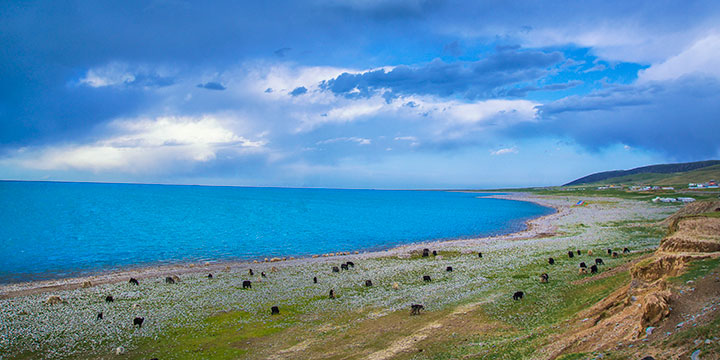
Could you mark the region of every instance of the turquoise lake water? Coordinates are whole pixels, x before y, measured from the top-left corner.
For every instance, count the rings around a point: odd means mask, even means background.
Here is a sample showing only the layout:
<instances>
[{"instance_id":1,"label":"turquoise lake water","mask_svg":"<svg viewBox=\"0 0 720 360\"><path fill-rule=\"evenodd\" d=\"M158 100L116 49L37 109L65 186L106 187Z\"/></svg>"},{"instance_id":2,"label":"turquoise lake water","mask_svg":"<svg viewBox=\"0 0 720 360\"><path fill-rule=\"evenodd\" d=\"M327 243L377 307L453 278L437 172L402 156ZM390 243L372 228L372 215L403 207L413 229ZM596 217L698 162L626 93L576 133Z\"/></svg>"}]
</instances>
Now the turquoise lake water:
<instances>
[{"instance_id":1,"label":"turquoise lake water","mask_svg":"<svg viewBox=\"0 0 720 360\"><path fill-rule=\"evenodd\" d=\"M29 182L0 181L0 284L72 276L126 267L194 261L245 260L276 256L306 256L336 251L377 250L414 242L504 234L524 229L526 219L549 214L554 210L526 202L481 198L478 194L434 191L397 191L226 187L80 183Z\"/></svg>"}]
</instances>

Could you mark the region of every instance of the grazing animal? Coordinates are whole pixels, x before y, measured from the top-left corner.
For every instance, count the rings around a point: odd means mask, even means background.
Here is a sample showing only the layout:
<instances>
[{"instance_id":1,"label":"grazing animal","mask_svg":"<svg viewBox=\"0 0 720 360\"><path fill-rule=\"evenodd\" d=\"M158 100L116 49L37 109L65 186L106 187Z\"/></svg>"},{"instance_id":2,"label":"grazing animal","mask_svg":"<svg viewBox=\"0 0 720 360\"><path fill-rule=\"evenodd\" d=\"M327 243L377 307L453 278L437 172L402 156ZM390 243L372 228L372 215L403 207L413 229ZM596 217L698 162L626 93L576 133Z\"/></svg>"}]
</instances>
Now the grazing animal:
<instances>
[{"instance_id":1,"label":"grazing animal","mask_svg":"<svg viewBox=\"0 0 720 360\"><path fill-rule=\"evenodd\" d=\"M261 277L266 278L266 276L265 272L261 272Z\"/></svg>"},{"instance_id":2,"label":"grazing animal","mask_svg":"<svg viewBox=\"0 0 720 360\"><path fill-rule=\"evenodd\" d=\"M254 273L252 269L249 269L249 275L252 276L254 275Z\"/></svg>"},{"instance_id":3,"label":"grazing animal","mask_svg":"<svg viewBox=\"0 0 720 360\"><path fill-rule=\"evenodd\" d=\"M213 277L213 276L210 272L207 277L209 278L207 279L212 279Z\"/></svg>"},{"instance_id":4,"label":"grazing animal","mask_svg":"<svg viewBox=\"0 0 720 360\"><path fill-rule=\"evenodd\" d=\"M592 250L588 250L587 253L588 256L594 255L593 254Z\"/></svg>"},{"instance_id":5,"label":"grazing animal","mask_svg":"<svg viewBox=\"0 0 720 360\"><path fill-rule=\"evenodd\" d=\"M482 255L482 252L478 252L478 257L480 258L484 257Z\"/></svg>"},{"instance_id":6,"label":"grazing animal","mask_svg":"<svg viewBox=\"0 0 720 360\"><path fill-rule=\"evenodd\" d=\"M365 286L367 287L371 287L372 285L372 281L370 280L366 280L365 282Z\"/></svg>"},{"instance_id":7,"label":"grazing animal","mask_svg":"<svg viewBox=\"0 0 720 360\"><path fill-rule=\"evenodd\" d=\"M627 247L623 249L623 253L629 253L630 251Z\"/></svg>"},{"instance_id":8,"label":"grazing animal","mask_svg":"<svg viewBox=\"0 0 720 360\"><path fill-rule=\"evenodd\" d=\"M613 252L612 255L613 258L617 258L619 256L617 252Z\"/></svg>"},{"instance_id":9,"label":"grazing animal","mask_svg":"<svg viewBox=\"0 0 720 360\"><path fill-rule=\"evenodd\" d=\"M587 268L586 264L584 263L586 262L581 262L579 266L581 267L579 268Z\"/></svg>"},{"instance_id":10,"label":"grazing animal","mask_svg":"<svg viewBox=\"0 0 720 360\"><path fill-rule=\"evenodd\" d=\"M133 321L133 326L137 325L139 329L140 328L141 328L144 321L144 318L142 317L135 317Z\"/></svg>"},{"instance_id":11,"label":"grazing animal","mask_svg":"<svg viewBox=\"0 0 720 360\"><path fill-rule=\"evenodd\" d=\"M513 300L521 300L524 296L524 292L520 291L516 291L513 296Z\"/></svg>"},{"instance_id":12,"label":"grazing animal","mask_svg":"<svg viewBox=\"0 0 720 360\"><path fill-rule=\"evenodd\" d=\"M332 272L339 272L340 270L337 266L333 266L332 268Z\"/></svg>"},{"instance_id":13,"label":"grazing animal","mask_svg":"<svg viewBox=\"0 0 720 360\"><path fill-rule=\"evenodd\" d=\"M278 306L272 306L271 309L271 315L278 315L280 314Z\"/></svg>"},{"instance_id":14,"label":"grazing animal","mask_svg":"<svg viewBox=\"0 0 720 360\"><path fill-rule=\"evenodd\" d=\"M392 288L395 290L399 289L399 284L396 282L395 282L392 284Z\"/></svg>"},{"instance_id":15,"label":"grazing animal","mask_svg":"<svg viewBox=\"0 0 720 360\"><path fill-rule=\"evenodd\" d=\"M92 283L88 280L84 281L83 282L81 285L82 288L88 288L92 286Z\"/></svg>"},{"instance_id":16,"label":"grazing animal","mask_svg":"<svg viewBox=\"0 0 720 360\"><path fill-rule=\"evenodd\" d=\"M453 270L454 269L450 266L449 265L446 269L447 272L452 272Z\"/></svg>"},{"instance_id":17,"label":"grazing animal","mask_svg":"<svg viewBox=\"0 0 720 360\"><path fill-rule=\"evenodd\" d=\"M587 269L585 268L579 268L579 274L587 274Z\"/></svg>"},{"instance_id":18,"label":"grazing animal","mask_svg":"<svg viewBox=\"0 0 720 360\"><path fill-rule=\"evenodd\" d=\"M592 274L594 274L598 272L598 268L597 265L592 265L590 268Z\"/></svg>"},{"instance_id":19,"label":"grazing animal","mask_svg":"<svg viewBox=\"0 0 720 360\"><path fill-rule=\"evenodd\" d=\"M318 280L317 281L317 277L313 277L313 283L317 284Z\"/></svg>"},{"instance_id":20,"label":"grazing animal","mask_svg":"<svg viewBox=\"0 0 720 360\"><path fill-rule=\"evenodd\" d=\"M114 300L113 296L109 295L107 297L106 295L105 301L108 302L114 302Z\"/></svg>"},{"instance_id":21,"label":"grazing animal","mask_svg":"<svg viewBox=\"0 0 720 360\"><path fill-rule=\"evenodd\" d=\"M423 249L422 256L423 257L428 257L429 255L429 249L425 248L427 249Z\"/></svg>"},{"instance_id":22,"label":"grazing animal","mask_svg":"<svg viewBox=\"0 0 720 360\"><path fill-rule=\"evenodd\" d=\"M344 270L349 270L348 265L346 264L341 264L341 269Z\"/></svg>"},{"instance_id":23,"label":"grazing animal","mask_svg":"<svg viewBox=\"0 0 720 360\"><path fill-rule=\"evenodd\" d=\"M432 252L433 256L437 256L437 251L433 250Z\"/></svg>"},{"instance_id":24,"label":"grazing animal","mask_svg":"<svg viewBox=\"0 0 720 360\"><path fill-rule=\"evenodd\" d=\"M600 258L596 258L595 261L596 265L604 265L604 263L602 259Z\"/></svg>"},{"instance_id":25,"label":"grazing animal","mask_svg":"<svg viewBox=\"0 0 720 360\"><path fill-rule=\"evenodd\" d=\"M581 250L576 250L577 255L581 255Z\"/></svg>"},{"instance_id":26,"label":"grazing animal","mask_svg":"<svg viewBox=\"0 0 720 360\"><path fill-rule=\"evenodd\" d=\"M165 282L168 284L175 284L175 280L171 277L166 277Z\"/></svg>"},{"instance_id":27,"label":"grazing animal","mask_svg":"<svg viewBox=\"0 0 720 360\"><path fill-rule=\"evenodd\" d=\"M103 318L103 313L101 312L100 311L97 315L96 320L102 320Z\"/></svg>"},{"instance_id":28,"label":"grazing animal","mask_svg":"<svg viewBox=\"0 0 720 360\"><path fill-rule=\"evenodd\" d=\"M130 278L129 283L135 285L139 285L139 284L138 280L134 278Z\"/></svg>"},{"instance_id":29,"label":"grazing animal","mask_svg":"<svg viewBox=\"0 0 720 360\"><path fill-rule=\"evenodd\" d=\"M177 284L178 282L179 284L180 280L179 276L176 275L172 275L173 281L174 279Z\"/></svg>"},{"instance_id":30,"label":"grazing animal","mask_svg":"<svg viewBox=\"0 0 720 360\"><path fill-rule=\"evenodd\" d=\"M431 280L431 277L427 275L424 275L423 277L423 281L428 282L432 281Z\"/></svg>"},{"instance_id":31,"label":"grazing animal","mask_svg":"<svg viewBox=\"0 0 720 360\"><path fill-rule=\"evenodd\" d=\"M411 315L419 315L420 313L420 311L424 309L424 306L420 304L411 304Z\"/></svg>"},{"instance_id":32,"label":"grazing animal","mask_svg":"<svg viewBox=\"0 0 720 360\"><path fill-rule=\"evenodd\" d=\"M246 280L244 281L243 281L242 285L243 289L248 289L252 288L252 284L251 281L247 280Z\"/></svg>"},{"instance_id":33,"label":"grazing animal","mask_svg":"<svg viewBox=\"0 0 720 360\"><path fill-rule=\"evenodd\" d=\"M346 264L351 267L354 268L355 264L352 262L348 261Z\"/></svg>"},{"instance_id":34,"label":"grazing animal","mask_svg":"<svg viewBox=\"0 0 720 360\"><path fill-rule=\"evenodd\" d=\"M543 283L548 283L549 279L549 275L546 273L544 273L540 275L540 282Z\"/></svg>"},{"instance_id":35,"label":"grazing animal","mask_svg":"<svg viewBox=\"0 0 720 360\"><path fill-rule=\"evenodd\" d=\"M330 299L334 299L335 298L334 291L332 288L329 293L329 297Z\"/></svg>"},{"instance_id":36,"label":"grazing animal","mask_svg":"<svg viewBox=\"0 0 720 360\"><path fill-rule=\"evenodd\" d=\"M573 258L574 257L574 253L572 251L568 251L568 254L569 258Z\"/></svg>"},{"instance_id":37,"label":"grazing animal","mask_svg":"<svg viewBox=\"0 0 720 360\"><path fill-rule=\"evenodd\" d=\"M642 360L655 360L655 358L651 356L647 356L641 359Z\"/></svg>"},{"instance_id":38,"label":"grazing animal","mask_svg":"<svg viewBox=\"0 0 720 360\"><path fill-rule=\"evenodd\" d=\"M49 296L45 302L46 304L51 305L59 304L64 302L61 297L60 297L56 295L51 295L53 296Z\"/></svg>"},{"instance_id":39,"label":"grazing animal","mask_svg":"<svg viewBox=\"0 0 720 360\"><path fill-rule=\"evenodd\" d=\"M612 254L612 250L608 248L607 251L608 255L611 255Z\"/></svg>"},{"instance_id":40,"label":"grazing animal","mask_svg":"<svg viewBox=\"0 0 720 360\"><path fill-rule=\"evenodd\" d=\"M551 256L548 260L549 264L552 265L556 262L555 261Z\"/></svg>"}]
</instances>

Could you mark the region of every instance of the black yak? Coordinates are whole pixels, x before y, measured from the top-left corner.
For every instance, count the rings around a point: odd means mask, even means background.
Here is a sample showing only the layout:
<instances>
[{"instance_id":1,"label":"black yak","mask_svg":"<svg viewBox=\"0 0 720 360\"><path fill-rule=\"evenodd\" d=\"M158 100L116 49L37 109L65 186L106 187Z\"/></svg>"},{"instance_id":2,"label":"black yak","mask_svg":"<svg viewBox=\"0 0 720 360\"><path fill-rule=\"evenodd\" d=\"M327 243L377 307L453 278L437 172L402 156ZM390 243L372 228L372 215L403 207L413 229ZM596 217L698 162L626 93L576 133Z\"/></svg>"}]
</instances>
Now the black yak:
<instances>
[{"instance_id":1,"label":"black yak","mask_svg":"<svg viewBox=\"0 0 720 360\"><path fill-rule=\"evenodd\" d=\"M428 257L429 255L429 249L425 248L427 249L423 249L422 256L423 257Z\"/></svg>"},{"instance_id":2,"label":"black yak","mask_svg":"<svg viewBox=\"0 0 720 360\"><path fill-rule=\"evenodd\" d=\"M243 281L242 285L243 289L248 289L252 288L252 284L251 281L247 280L246 280L244 281Z\"/></svg>"},{"instance_id":3,"label":"black yak","mask_svg":"<svg viewBox=\"0 0 720 360\"><path fill-rule=\"evenodd\" d=\"M454 269L450 266L448 266L447 268L446 266L446 271L448 272L452 272L453 270Z\"/></svg>"},{"instance_id":4,"label":"black yak","mask_svg":"<svg viewBox=\"0 0 720 360\"><path fill-rule=\"evenodd\" d=\"M629 253L630 251L627 247L623 249L623 253Z\"/></svg>"},{"instance_id":5,"label":"black yak","mask_svg":"<svg viewBox=\"0 0 720 360\"><path fill-rule=\"evenodd\" d=\"M524 292L520 291L516 291L513 296L513 300L521 300L524 296Z\"/></svg>"},{"instance_id":6,"label":"black yak","mask_svg":"<svg viewBox=\"0 0 720 360\"><path fill-rule=\"evenodd\" d=\"M424 275L423 277L423 281L428 282L432 281L431 280L431 277L427 275Z\"/></svg>"},{"instance_id":7,"label":"black yak","mask_svg":"<svg viewBox=\"0 0 720 360\"><path fill-rule=\"evenodd\" d=\"M587 268L586 264L584 263L586 262L581 262L579 266L581 267L579 268Z\"/></svg>"},{"instance_id":8,"label":"black yak","mask_svg":"<svg viewBox=\"0 0 720 360\"><path fill-rule=\"evenodd\" d=\"M341 266L340 266L342 270L349 270L348 265L346 264L341 264Z\"/></svg>"},{"instance_id":9,"label":"black yak","mask_svg":"<svg viewBox=\"0 0 720 360\"><path fill-rule=\"evenodd\" d=\"M340 270L337 266L333 266L332 268L332 272L339 272Z\"/></svg>"},{"instance_id":10,"label":"black yak","mask_svg":"<svg viewBox=\"0 0 720 360\"><path fill-rule=\"evenodd\" d=\"M278 315L280 314L278 306L272 306L271 309L271 315Z\"/></svg>"},{"instance_id":11,"label":"black yak","mask_svg":"<svg viewBox=\"0 0 720 360\"><path fill-rule=\"evenodd\" d=\"M317 278L317 277L313 277L313 281L316 285L318 281Z\"/></svg>"},{"instance_id":12,"label":"black yak","mask_svg":"<svg viewBox=\"0 0 720 360\"><path fill-rule=\"evenodd\" d=\"M354 262L348 261L346 264L351 267L354 268L355 265Z\"/></svg>"},{"instance_id":13,"label":"black yak","mask_svg":"<svg viewBox=\"0 0 720 360\"><path fill-rule=\"evenodd\" d=\"M135 285L139 285L139 284L138 280L134 278L130 278L129 283Z\"/></svg>"},{"instance_id":14,"label":"black yak","mask_svg":"<svg viewBox=\"0 0 720 360\"><path fill-rule=\"evenodd\" d=\"M366 280L365 282L365 286L368 287L372 286L372 281L370 280Z\"/></svg>"},{"instance_id":15,"label":"black yak","mask_svg":"<svg viewBox=\"0 0 720 360\"><path fill-rule=\"evenodd\" d=\"M590 268L592 274L594 274L598 272L598 268L597 265L592 265Z\"/></svg>"},{"instance_id":16,"label":"black yak","mask_svg":"<svg viewBox=\"0 0 720 360\"><path fill-rule=\"evenodd\" d=\"M106 295L105 301L108 302L114 302L114 300L113 296L109 295L107 297Z\"/></svg>"},{"instance_id":17,"label":"black yak","mask_svg":"<svg viewBox=\"0 0 720 360\"><path fill-rule=\"evenodd\" d=\"M97 315L96 319L98 320L102 320L103 318L103 313L101 312L100 311Z\"/></svg>"},{"instance_id":18,"label":"black yak","mask_svg":"<svg viewBox=\"0 0 720 360\"><path fill-rule=\"evenodd\" d=\"M174 284L175 282L175 280L171 277L166 277L165 282L168 284Z\"/></svg>"},{"instance_id":19,"label":"black yak","mask_svg":"<svg viewBox=\"0 0 720 360\"><path fill-rule=\"evenodd\" d=\"M551 256L548 260L549 264L552 265L556 262L555 261Z\"/></svg>"},{"instance_id":20,"label":"black yak","mask_svg":"<svg viewBox=\"0 0 720 360\"><path fill-rule=\"evenodd\" d=\"M600 258L596 258L595 261L596 265L604 265L604 263L602 259Z\"/></svg>"},{"instance_id":21,"label":"black yak","mask_svg":"<svg viewBox=\"0 0 720 360\"><path fill-rule=\"evenodd\" d=\"M139 329L140 328L141 328L144 321L144 318L142 317L135 317L133 321L133 326L137 325Z\"/></svg>"},{"instance_id":22,"label":"black yak","mask_svg":"<svg viewBox=\"0 0 720 360\"><path fill-rule=\"evenodd\" d=\"M570 251L568 251L568 254L569 258L573 258L574 256L574 252Z\"/></svg>"},{"instance_id":23,"label":"black yak","mask_svg":"<svg viewBox=\"0 0 720 360\"><path fill-rule=\"evenodd\" d=\"M424 308L424 306L420 304L412 304L411 307L411 315L419 315L421 310L425 309Z\"/></svg>"}]
</instances>

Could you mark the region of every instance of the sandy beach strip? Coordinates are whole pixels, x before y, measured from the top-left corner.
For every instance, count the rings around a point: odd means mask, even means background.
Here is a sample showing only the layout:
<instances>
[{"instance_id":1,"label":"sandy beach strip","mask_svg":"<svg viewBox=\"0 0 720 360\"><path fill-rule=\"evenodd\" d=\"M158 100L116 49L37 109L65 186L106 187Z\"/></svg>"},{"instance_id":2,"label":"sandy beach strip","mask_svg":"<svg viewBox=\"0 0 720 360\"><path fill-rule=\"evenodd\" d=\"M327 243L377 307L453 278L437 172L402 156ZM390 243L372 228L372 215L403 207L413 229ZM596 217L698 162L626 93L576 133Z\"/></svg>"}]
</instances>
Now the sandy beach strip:
<instances>
[{"instance_id":1,"label":"sandy beach strip","mask_svg":"<svg viewBox=\"0 0 720 360\"><path fill-rule=\"evenodd\" d=\"M554 236L557 229L556 221L572 212L572 208L565 203L549 197L536 196L524 193L513 193L483 196L483 192L477 192L479 197L532 202L542 206L555 209L554 213L535 218L525 221L526 228L520 231L502 235L467 239L448 239L415 243L397 246L386 250L363 252L357 254L353 251L341 251L351 255L336 255L329 256L305 257L277 262L272 262L273 266L282 267L291 266L308 263L332 261L341 258L351 256L356 259L363 259L394 256L431 247L435 249L445 249L451 247L472 247L491 242L521 240ZM0 285L0 299L6 299L49 292L71 290L81 288L82 284L89 281L92 286L122 282L128 281L129 278L143 279L189 274L218 272L231 268L248 268L258 264L251 261L219 261L213 262L166 264L168 265L131 266L115 271L102 271L96 274L48 280L42 280Z\"/></svg>"}]
</instances>

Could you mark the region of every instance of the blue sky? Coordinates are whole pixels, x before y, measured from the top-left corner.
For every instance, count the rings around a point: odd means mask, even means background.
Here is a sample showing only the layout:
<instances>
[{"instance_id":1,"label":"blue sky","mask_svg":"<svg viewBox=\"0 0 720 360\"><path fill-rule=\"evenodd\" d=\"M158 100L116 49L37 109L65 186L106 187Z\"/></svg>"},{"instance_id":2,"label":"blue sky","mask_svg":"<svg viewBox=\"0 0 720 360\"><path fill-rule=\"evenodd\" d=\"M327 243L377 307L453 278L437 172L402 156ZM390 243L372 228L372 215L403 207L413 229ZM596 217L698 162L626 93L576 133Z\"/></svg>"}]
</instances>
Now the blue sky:
<instances>
[{"instance_id":1,"label":"blue sky","mask_svg":"<svg viewBox=\"0 0 720 360\"><path fill-rule=\"evenodd\" d=\"M720 158L720 4L716 1L671 2L667 1L484 1L356 0L329 0L250 2L161 1L4 1L0 7L0 179L135 182L230 185L389 188L452 188L557 185L592 172L660 163Z\"/></svg>"}]
</instances>

